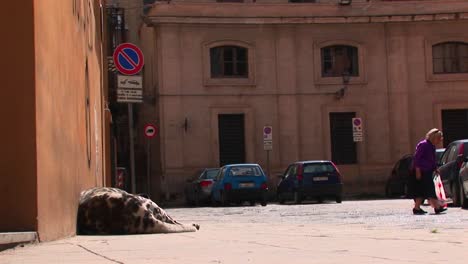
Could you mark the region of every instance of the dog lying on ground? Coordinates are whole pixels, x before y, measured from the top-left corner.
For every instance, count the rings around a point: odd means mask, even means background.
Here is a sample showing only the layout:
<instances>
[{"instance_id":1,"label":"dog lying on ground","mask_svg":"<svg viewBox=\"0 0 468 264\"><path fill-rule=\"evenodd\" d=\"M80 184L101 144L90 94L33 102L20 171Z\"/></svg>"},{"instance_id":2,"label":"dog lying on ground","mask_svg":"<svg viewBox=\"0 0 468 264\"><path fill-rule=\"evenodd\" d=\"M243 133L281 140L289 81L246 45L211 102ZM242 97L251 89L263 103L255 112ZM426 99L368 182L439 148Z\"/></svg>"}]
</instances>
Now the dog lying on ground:
<instances>
[{"instance_id":1,"label":"dog lying on ground","mask_svg":"<svg viewBox=\"0 0 468 264\"><path fill-rule=\"evenodd\" d=\"M172 233L181 232L194 232L199 229L199 225L195 224L189 225L185 225L178 222L173 219L162 209L155 203L149 199L142 196L130 194L120 189L114 188L99 187L83 191L80 198L78 210L77 223L77 228L78 234L91 235L126 234Z\"/></svg>"}]
</instances>

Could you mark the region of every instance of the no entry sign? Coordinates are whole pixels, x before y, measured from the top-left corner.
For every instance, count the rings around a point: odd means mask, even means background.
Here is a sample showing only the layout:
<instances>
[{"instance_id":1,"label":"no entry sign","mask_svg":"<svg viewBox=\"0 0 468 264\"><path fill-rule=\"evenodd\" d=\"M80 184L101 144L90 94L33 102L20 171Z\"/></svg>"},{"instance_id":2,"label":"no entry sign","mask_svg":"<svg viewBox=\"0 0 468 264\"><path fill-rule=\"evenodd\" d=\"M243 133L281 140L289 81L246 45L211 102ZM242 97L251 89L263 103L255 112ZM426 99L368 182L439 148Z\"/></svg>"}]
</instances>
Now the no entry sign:
<instances>
[{"instance_id":1,"label":"no entry sign","mask_svg":"<svg viewBox=\"0 0 468 264\"><path fill-rule=\"evenodd\" d=\"M147 124L146 126L145 124L144 130L145 136L148 138L152 138L156 136L158 131L156 126L152 124Z\"/></svg>"},{"instance_id":2,"label":"no entry sign","mask_svg":"<svg viewBox=\"0 0 468 264\"><path fill-rule=\"evenodd\" d=\"M144 59L142 51L135 45L130 43L123 43L118 46L114 51L113 56L114 63L119 72L125 75L134 75L140 72L144 64Z\"/></svg>"}]
</instances>

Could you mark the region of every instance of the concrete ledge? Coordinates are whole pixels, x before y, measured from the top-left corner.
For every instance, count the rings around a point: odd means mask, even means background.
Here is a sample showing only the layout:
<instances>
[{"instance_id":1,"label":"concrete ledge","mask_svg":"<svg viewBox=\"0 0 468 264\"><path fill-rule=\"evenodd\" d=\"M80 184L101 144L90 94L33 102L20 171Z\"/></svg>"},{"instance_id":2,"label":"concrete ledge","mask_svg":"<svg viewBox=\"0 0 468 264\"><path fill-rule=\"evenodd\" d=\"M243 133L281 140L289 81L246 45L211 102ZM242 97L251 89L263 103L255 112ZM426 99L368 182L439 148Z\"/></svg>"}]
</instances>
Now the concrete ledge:
<instances>
[{"instance_id":1,"label":"concrete ledge","mask_svg":"<svg viewBox=\"0 0 468 264\"><path fill-rule=\"evenodd\" d=\"M33 242L37 241L38 237L36 232L9 232L5 233L0 233L0 245L12 244Z\"/></svg>"}]
</instances>

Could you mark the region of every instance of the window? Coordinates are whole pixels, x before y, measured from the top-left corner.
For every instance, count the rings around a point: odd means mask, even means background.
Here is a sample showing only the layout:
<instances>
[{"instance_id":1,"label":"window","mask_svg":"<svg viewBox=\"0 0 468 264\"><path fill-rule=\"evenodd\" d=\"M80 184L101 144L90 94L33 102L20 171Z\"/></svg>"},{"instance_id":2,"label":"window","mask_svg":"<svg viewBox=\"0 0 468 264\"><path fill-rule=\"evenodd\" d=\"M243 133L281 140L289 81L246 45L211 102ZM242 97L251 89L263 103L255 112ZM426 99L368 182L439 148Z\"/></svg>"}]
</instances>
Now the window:
<instances>
[{"instance_id":1,"label":"window","mask_svg":"<svg viewBox=\"0 0 468 264\"><path fill-rule=\"evenodd\" d=\"M461 42L445 42L432 46L433 64L433 73L437 74L456 73L468 73L468 44Z\"/></svg>"},{"instance_id":2,"label":"window","mask_svg":"<svg viewBox=\"0 0 468 264\"><path fill-rule=\"evenodd\" d=\"M211 76L213 78L248 78L248 49L243 47L235 46L221 46L217 47L210 48L210 54Z\"/></svg>"},{"instance_id":3,"label":"window","mask_svg":"<svg viewBox=\"0 0 468 264\"><path fill-rule=\"evenodd\" d=\"M341 77L343 73L347 73L351 76L359 76L358 57L358 50L356 47L344 45L335 45L333 46L328 46L321 49L322 77Z\"/></svg>"},{"instance_id":4,"label":"window","mask_svg":"<svg viewBox=\"0 0 468 264\"><path fill-rule=\"evenodd\" d=\"M356 144L353 139L353 135L352 118L354 118L356 114L353 112L346 113L330 113L331 150L332 154L332 161L336 164L353 164L357 163L357 159Z\"/></svg>"},{"instance_id":5,"label":"window","mask_svg":"<svg viewBox=\"0 0 468 264\"><path fill-rule=\"evenodd\" d=\"M303 169L304 174L312 173L321 173L319 174L327 173L331 173L335 172L335 169L332 164L328 163L320 164L316 163L318 164L306 164Z\"/></svg>"}]
</instances>

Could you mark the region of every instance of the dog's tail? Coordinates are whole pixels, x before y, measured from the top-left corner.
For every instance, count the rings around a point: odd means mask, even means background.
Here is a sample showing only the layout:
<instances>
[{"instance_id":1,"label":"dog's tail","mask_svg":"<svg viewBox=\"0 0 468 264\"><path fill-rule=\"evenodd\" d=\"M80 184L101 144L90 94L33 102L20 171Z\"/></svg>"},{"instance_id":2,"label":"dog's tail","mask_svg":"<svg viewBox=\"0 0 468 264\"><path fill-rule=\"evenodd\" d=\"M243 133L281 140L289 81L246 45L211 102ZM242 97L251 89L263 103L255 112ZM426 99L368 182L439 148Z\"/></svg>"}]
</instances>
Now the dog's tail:
<instances>
[{"instance_id":1,"label":"dog's tail","mask_svg":"<svg viewBox=\"0 0 468 264\"><path fill-rule=\"evenodd\" d=\"M188 225L179 223L173 224L167 223L165 222L157 221L157 222L153 227L150 233L171 233L192 232L196 232L201 227L197 224Z\"/></svg>"}]
</instances>

